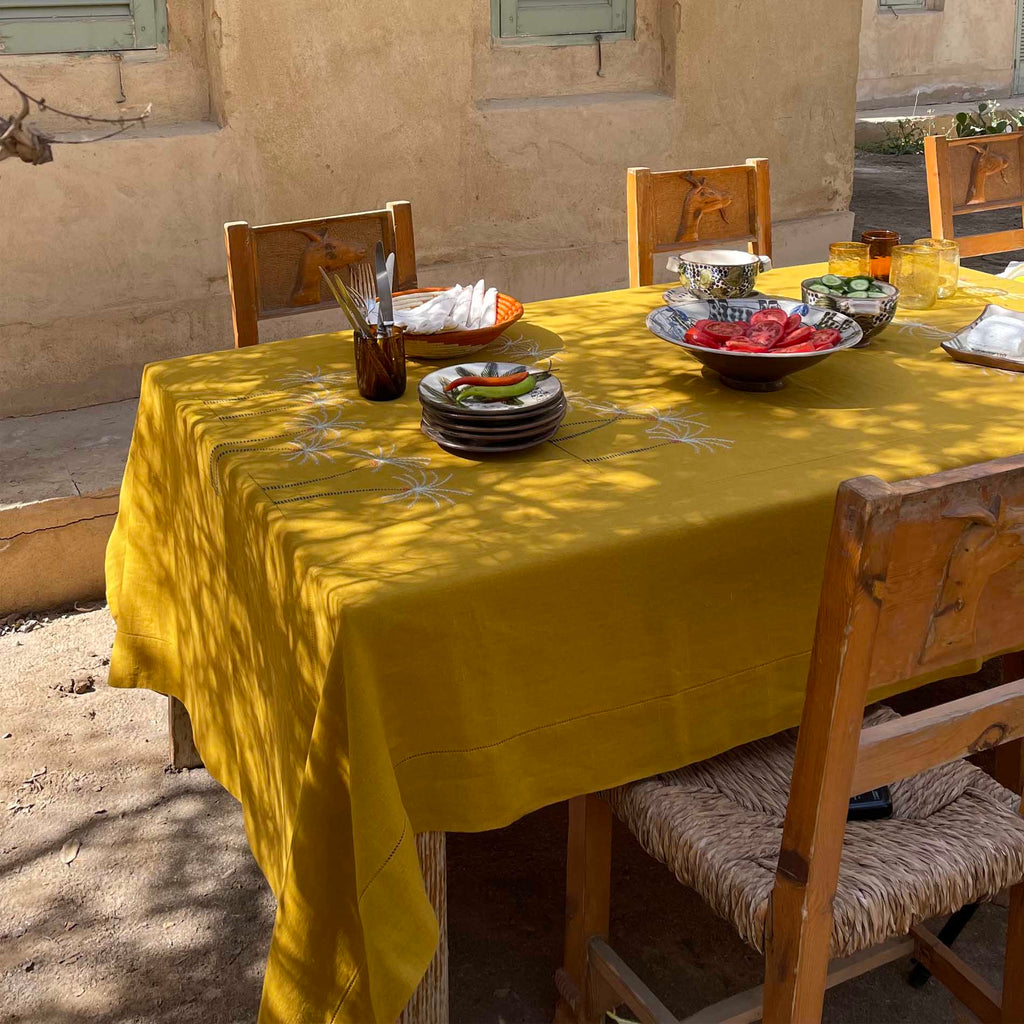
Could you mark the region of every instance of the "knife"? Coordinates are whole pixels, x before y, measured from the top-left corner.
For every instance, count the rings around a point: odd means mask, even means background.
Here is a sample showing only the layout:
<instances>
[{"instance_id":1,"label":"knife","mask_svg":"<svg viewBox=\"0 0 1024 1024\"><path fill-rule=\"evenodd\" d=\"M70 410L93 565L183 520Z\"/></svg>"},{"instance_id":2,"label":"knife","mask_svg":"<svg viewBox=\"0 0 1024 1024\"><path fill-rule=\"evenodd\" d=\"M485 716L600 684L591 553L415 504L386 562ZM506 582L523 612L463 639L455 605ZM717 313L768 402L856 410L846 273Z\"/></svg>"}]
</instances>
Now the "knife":
<instances>
[{"instance_id":1,"label":"knife","mask_svg":"<svg viewBox=\"0 0 1024 1024\"><path fill-rule=\"evenodd\" d=\"M375 246L375 267L379 306L379 322L378 333L383 337L388 337L394 325L394 318L391 286L382 244L379 240Z\"/></svg>"}]
</instances>

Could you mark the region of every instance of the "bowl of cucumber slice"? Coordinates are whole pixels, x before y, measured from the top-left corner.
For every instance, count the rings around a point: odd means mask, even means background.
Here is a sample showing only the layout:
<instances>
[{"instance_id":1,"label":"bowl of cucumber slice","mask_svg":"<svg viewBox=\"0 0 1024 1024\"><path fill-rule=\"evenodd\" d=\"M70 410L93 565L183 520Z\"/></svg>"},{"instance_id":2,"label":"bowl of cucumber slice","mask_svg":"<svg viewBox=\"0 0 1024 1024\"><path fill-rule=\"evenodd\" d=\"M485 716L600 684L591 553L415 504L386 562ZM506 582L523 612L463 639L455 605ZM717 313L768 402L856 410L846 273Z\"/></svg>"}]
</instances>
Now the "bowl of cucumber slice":
<instances>
[{"instance_id":1,"label":"bowl of cucumber slice","mask_svg":"<svg viewBox=\"0 0 1024 1024\"><path fill-rule=\"evenodd\" d=\"M867 345L871 336L875 335L891 322L895 313L899 292L894 286L867 276L846 277L830 274L802 281L802 299L809 305L839 312L855 320L863 332L863 339L857 347Z\"/></svg>"}]
</instances>

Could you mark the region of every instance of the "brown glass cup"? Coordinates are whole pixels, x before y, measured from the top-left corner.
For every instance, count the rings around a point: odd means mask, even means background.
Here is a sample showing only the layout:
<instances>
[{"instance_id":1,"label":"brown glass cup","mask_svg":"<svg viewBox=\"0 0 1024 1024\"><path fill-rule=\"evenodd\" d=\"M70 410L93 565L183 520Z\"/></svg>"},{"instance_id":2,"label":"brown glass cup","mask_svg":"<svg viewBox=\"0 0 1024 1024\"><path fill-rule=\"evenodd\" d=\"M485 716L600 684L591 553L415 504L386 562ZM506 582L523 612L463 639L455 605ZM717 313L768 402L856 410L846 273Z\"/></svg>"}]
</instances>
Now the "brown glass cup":
<instances>
[{"instance_id":1,"label":"brown glass cup","mask_svg":"<svg viewBox=\"0 0 1024 1024\"><path fill-rule=\"evenodd\" d=\"M378 342L375 336L366 337L354 332L354 346L357 388L362 396L373 401L386 401L400 398L406 390L406 365L404 340L405 328L395 326L389 329L388 335Z\"/></svg>"},{"instance_id":2,"label":"brown glass cup","mask_svg":"<svg viewBox=\"0 0 1024 1024\"><path fill-rule=\"evenodd\" d=\"M874 278L888 282L890 273L892 258L892 250L894 246L900 244L901 238L900 234L894 231L883 229L873 229L862 232L861 241L869 245L870 255L870 273Z\"/></svg>"}]
</instances>

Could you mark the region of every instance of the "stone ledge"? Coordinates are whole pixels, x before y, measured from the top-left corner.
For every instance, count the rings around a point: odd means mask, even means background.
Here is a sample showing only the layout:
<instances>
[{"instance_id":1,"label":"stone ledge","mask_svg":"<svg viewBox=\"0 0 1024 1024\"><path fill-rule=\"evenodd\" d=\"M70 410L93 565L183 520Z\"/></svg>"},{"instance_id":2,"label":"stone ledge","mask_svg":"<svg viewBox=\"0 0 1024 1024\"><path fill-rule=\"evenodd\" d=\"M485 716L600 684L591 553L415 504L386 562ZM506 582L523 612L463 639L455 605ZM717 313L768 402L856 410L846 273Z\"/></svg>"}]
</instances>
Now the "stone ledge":
<instances>
[{"instance_id":1,"label":"stone ledge","mask_svg":"<svg viewBox=\"0 0 1024 1024\"><path fill-rule=\"evenodd\" d=\"M55 607L104 595L104 551L118 508L118 495L134 422L136 402L126 401L70 411L0 420L0 615Z\"/></svg>"}]
</instances>

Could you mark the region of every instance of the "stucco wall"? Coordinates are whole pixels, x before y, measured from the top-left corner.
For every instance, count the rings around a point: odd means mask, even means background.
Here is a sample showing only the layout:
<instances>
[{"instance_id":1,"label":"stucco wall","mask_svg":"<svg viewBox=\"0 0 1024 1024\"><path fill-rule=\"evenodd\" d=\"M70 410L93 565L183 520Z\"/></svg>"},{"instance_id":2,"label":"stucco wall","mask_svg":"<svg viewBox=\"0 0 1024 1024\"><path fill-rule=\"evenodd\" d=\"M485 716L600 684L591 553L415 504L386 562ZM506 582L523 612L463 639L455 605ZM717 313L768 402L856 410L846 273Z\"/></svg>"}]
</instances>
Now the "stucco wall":
<instances>
[{"instance_id":1,"label":"stucco wall","mask_svg":"<svg viewBox=\"0 0 1024 1024\"><path fill-rule=\"evenodd\" d=\"M848 236L859 7L832 0L828 33L806 33L806 25L821 20L821 0L638 0L636 39L604 45L604 78L596 77L596 47L504 47L491 43L488 0L309 5L292 0L257 5L251 0L170 0L170 54L123 65L130 103L154 99L160 122L133 138L58 149L53 164L35 168L7 161L0 168L6 217L0 219L0 416L63 408L131 396L145 361L231 344L221 224L229 218L263 222L377 207L387 199L412 199L422 280L429 284L482 274L524 299L620 286L625 280L625 168L729 164L754 155L770 158L777 250L800 261L820 256L827 241ZM60 104L111 107L111 58L90 58L1 58L3 68ZM800 60L792 60L792 39L800 39Z\"/></svg>"},{"instance_id":2,"label":"stucco wall","mask_svg":"<svg viewBox=\"0 0 1024 1024\"><path fill-rule=\"evenodd\" d=\"M1016 0L947 0L943 10L893 13L878 7L878 0L863 0L863 9L858 86L858 106L867 107L910 105L917 100L921 110L932 104L1010 95L1013 82L1013 55Z\"/></svg>"}]
</instances>

